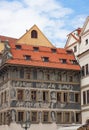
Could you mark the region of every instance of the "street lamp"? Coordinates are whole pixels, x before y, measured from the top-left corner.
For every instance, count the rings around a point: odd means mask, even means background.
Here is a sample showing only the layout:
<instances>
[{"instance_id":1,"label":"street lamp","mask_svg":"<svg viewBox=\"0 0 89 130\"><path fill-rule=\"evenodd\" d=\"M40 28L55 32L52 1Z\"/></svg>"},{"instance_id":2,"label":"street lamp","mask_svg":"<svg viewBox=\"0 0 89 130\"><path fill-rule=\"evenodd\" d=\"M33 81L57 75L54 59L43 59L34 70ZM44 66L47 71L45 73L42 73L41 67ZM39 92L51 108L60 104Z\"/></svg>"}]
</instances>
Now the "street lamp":
<instances>
[{"instance_id":1,"label":"street lamp","mask_svg":"<svg viewBox=\"0 0 89 130\"><path fill-rule=\"evenodd\" d=\"M21 123L21 127L25 129L26 130L29 128L30 128L31 123L29 122L31 121L26 121Z\"/></svg>"}]
</instances>

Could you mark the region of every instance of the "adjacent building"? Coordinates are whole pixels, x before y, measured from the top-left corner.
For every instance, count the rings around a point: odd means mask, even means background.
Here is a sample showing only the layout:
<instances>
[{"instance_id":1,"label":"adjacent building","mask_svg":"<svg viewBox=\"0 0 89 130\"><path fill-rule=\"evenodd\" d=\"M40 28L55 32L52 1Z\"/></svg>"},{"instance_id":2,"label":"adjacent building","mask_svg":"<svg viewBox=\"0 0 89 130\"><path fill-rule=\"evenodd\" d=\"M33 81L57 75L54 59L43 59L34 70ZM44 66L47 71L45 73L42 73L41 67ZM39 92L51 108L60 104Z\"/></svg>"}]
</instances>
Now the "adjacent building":
<instances>
[{"instance_id":1,"label":"adjacent building","mask_svg":"<svg viewBox=\"0 0 89 130\"><path fill-rule=\"evenodd\" d=\"M0 65L0 124L3 125L8 124L8 125L14 122L17 124L19 124L24 121L29 120L31 123L33 127L31 128L34 130L38 129L36 124L41 124L41 128L54 130L57 128L55 127L50 127L51 125L52 124L56 126L58 125L63 126L73 124L80 124L81 122L81 118L80 95L80 67L74 56L73 52L71 50L67 50L62 48L58 48L54 47L39 29L35 24L31 29L26 32L21 38L17 39L0 36L1 43L0 44L3 48L1 52ZM43 126L46 125L46 127Z\"/></svg>"},{"instance_id":2,"label":"adjacent building","mask_svg":"<svg viewBox=\"0 0 89 130\"><path fill-rule=\"evenodd\" d=\"M80 34L79 32L78 38L79 40L75 42L76 41L71 40L69 42L69 39L71 39L72 35L70 34L69 36L65 47L67 48L65 49L72 49L74 53L77 58L77 60L79 63L81 67L81 105L82 119L82 123L85 123L89 118L89 15L86 19L82 29L80 29Z\"/></svg>"}]
</instances>

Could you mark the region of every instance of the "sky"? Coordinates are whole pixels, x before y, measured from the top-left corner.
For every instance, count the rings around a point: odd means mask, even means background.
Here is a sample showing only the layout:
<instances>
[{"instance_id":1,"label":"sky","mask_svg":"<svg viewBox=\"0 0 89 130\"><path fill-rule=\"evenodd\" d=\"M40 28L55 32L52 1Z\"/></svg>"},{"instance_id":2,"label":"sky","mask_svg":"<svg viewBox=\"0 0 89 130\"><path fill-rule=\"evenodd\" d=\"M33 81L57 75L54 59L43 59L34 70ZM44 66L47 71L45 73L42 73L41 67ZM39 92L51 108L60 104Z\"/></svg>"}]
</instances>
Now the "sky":
<instances>
[{"instance_id":1,"label":"sky","mask_svg":"<svg viewBox=\"0 0 89 130\"><path fill-rule=\"evenodd\" d=\"M61 48L65 46L68 34L79 27L83 27L83 25L86 19L89 14L89 0L0 0L0 35L8 36L10 37L19 38L28 30L29 30L35 23L38 27L44 34L54 46L59 47Z\"/></svg>"}]
</instances>

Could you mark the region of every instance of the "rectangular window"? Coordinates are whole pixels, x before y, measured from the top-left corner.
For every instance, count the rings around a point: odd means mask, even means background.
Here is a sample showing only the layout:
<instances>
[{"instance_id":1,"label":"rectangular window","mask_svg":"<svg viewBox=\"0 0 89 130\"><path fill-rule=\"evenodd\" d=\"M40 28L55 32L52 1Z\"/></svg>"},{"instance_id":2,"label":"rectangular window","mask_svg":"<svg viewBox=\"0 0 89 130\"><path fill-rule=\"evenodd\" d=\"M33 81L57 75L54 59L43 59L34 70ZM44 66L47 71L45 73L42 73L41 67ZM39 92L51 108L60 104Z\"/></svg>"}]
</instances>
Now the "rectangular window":
<instances>
[{"instance_id":1,"label":"rectangular window","mask_svg":"<svg viewBox=\"0 0 89 130\"><path fill-rule=\"evenodd\" d=\"M19 50L21 49L21 45L15 45L16 49Z\"/></svg>"},{"instance_id":2,"label":"rectangular window","mask_svg":"<svg viewBox=\"0 0 89 130\"><path fill-rule=\"evenodd\" d=\"M37 91L36 90L32 90L31 93L31 99L32 101L36 101L37 99Z\"/></svg>"},{"instance_id":3,"label":"rectangular window","mask_svg":"<svg viewBox=\"0 0 89 130\"><path fill-rule=\"evenodd\" d=\"M69 76L69 82L73 82L73 76Z\"/></svg>"},{"instance_id":4,"label":"rectangular window","mask_svg":"<svg viewBox=\"0 0 89 130\"><path fill-rule=\"evenodd\" d=\"M70 123L70 112L65 112L64 122L66 123Z\"/></svg>"},{"instance_id":5,"label":"rectangular window","mask_svg":"<svg viewBox=\"0 0 89 130\"><path fill-rule=\"evenodd\" d=\"M56 53L56 49L53 48L51 49L52 53Z\"/></svg>"},{"instance_id":6,"label":"rectangular window","mask_svg":"<svg viewBox=\"0 0 89 130\"><path fill-rule=\"evenodd\" d=\"M3 104L3 93L1 93L1 104Z\"/></svg>"},{"instance_id":7,"label":"rectangular window","mask_svg":"<svg viewBox=\"0 0 89 130\"><path fill-rule=\"evenodd\" d=\"M37 112L32 111L31 114L31 122L37 122Z\"/></svg>"},{"instance_id":8,"label":"rectangular window","mask_svg":"<svg viewBox=\"0 0 89 130\"><path fill-rule=\"evenodd\" d=\"M82 76L85 76L84 66L82 66Z\"/></svg>"},{"instance_id":9,"label":"rectangular window","mask_svg":"<svg viewBox=\"0 0 89 130\"><path fill-rule=\"evenodd\" d=\"M49 112L43 112L43 122L45 123L49 122Z\"/></svg>"},{"instance_id":10,"label":"rectangular window","mask_svg":"<svg viewBox=\"0 0 89 130\"><path fill-rule=\"evenodd\" d=\"M42 57L42 60L45 62L49 62L49 57Z\"/></svg>"},{"instance_id":11,"label":"rectangular window","mask_svg":"<svg viewBox=\"0 0 89 130\"><path fill-rule=\"evenodd\" d=\"M43 96L42 94L43 102L48 102L49 100L49 92L47 91L43 91Z\"/></svg>"},{"instance_id":12,"label":"rectangular window","mask_svg":"<svg viewBox=\"0 0 89 130\"><path fill-rule=\"evenodd\" d=\"M61 92L57 92L57 102L61 102Z\"/></svg>"},{"instance_id":13,"label":"rectangular window","mask_svg":"<svg viewBox=\"0 0 89 130\"><path fill-rule=\"evenodd\" d=\"M88 64L86 64L85 68L86 66L86 75L88 75Z\"/></svg>"},{"instance_id":14,"label":"rectangular window","mask_svg":"<svg viewBox=\"0 0 89 130\"><path fill-rule=\"evenodd\" d=\"M81 119L80 113L77 112L75 115L75 117L76 123L80 123L81 122L80 118Z\"/></svg>"},{"instance_id":15,"label":"rectangular window","mask_svg":"<svg viewBox=\"0 0 89 130\"><path fill-rule=\"evenodd\" d=\"M18 122L20 122L24 121L24 112L18 112Z\"/></svg>"},{"instance_id":16,"label":"rectangular window","mask_svg":"<svg viewBox=\"0 0 89 130\"><path fill-rule=\"evenodd\" d=\"M68 102L68 94L69 93L65 92L63 94L63 102Z\"/></svg>"},{"instance_id":17,"label":"rectangular window","mask_svg":"<svg viewBox=\"0 0 89 130\"><path fill-rule=\"evenodd\" d=\"M61 124L62 122L62 112L57 112L57 118L56 119L57 123Z\"/></svg>"},{"instance_id":18,"label":"rectangular window","mask_svg":"<svg viewBox=\"0 0 89 130\"><path fill-rule=\"evenodd\" d=\"M77 52L77 46L74 46L74 52Z\"/></svg>"},{"instance_id":19,"label":"rectangular window","mask_svg":"<svg viewBox=\"0 0 89 130\"><path fill-rule=\"evenodd\" d=\"M78 103L80 102L80 97L79 93L75 93L75 102Z\"/></svg>"},{"instance_id":20,"label":"rectangular window","mask_svg":"<svg viewBox=\"0 0 89 130\"><path fill-rule=\"evenodd\" d=\"M27 72L26 70L25 77L26 79L30 79L31 73L30 75L29 69Z\"/></svg>"},{"instance_id":21,"label":"rectangular window","mask_svg":"<svg viewBox=\"0 0 89 130\"><path fill-rule=\"evenodd\" d=\"M60 62L64 64L68 63L67 62L67 60L65 59L60 59Z\"/></svg>"},{"instance_id":22,"label":"rectangular window","mask_svg":"<svg viewBox=\"0 0 89 130\"><path fill-rule=\"evenodd\" d=\"M22 90L17 90L17 99L20 101L22 101L24 96L24 91Z\"/></svg>"},{"instance_id":23,"label":"rectangular window","mask_svg":"<svg viewBox=\"0 0 89 130\"><path fill-rule=\"evenodd\" d=\"M29 55L25 55L24 58L25 56L25 60L31 60L31 56Z\"/></svg>"},{"instance_id":24,"label":"rectangular window","mask_svg":"<svg viewBox=\"0 0 89 130\"><path fill-rule=\"evenodd\" d=\"M24 78L24 69L22 67L20 70L20 78Z\"/></svg>"},{"instance_id":25,"label":"rectangular window","mask_svg":"<svg viewBox=\"0 0 89 130\"><path fill-rule=\"evenodd\" d=\"M89 90L87 90L87 104L89 104Z\"/></svg>"},{"instance_id":26,"label":"rectangular window","mask_svg":"<svg viewBox=\"0 0 89 130\"><path fill-rule=\"evenodd\" d=\"M35 52L39 51L39 47L33 47L33 48Z\"/></svg>"},{"instance_id":27,"label":"rectangular window","mask_svg":"<svg viewBox=\"0 0 89 130\"><path fill-rule=\"evenodd\" d=\"M88 43L88 39L86 39L85 42L86 46Z\"/></svg>"},{"instance_id":28,"label":"rectangular window","mask_svg":"<svg viewBox=\"0 0 89 130\"><path fill-rule=\"evenodd\" d=\"M83 104L86 104L86 93L87 92L83 91Z\"/></svg>"}]
</instances>

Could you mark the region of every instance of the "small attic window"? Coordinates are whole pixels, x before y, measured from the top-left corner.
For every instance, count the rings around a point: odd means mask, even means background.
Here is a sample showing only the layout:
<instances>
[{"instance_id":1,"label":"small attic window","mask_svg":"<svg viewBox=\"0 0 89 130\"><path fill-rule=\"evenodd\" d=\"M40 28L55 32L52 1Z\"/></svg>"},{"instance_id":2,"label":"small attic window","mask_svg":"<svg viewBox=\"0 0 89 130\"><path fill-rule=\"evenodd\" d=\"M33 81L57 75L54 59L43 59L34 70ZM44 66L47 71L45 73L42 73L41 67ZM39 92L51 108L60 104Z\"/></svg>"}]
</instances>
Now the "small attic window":
<instances>
[{"instance_id":1,"label":"small attic window","mask_svg":"<svg viewBox=\"0 0 89 130\"><path fill-rule=\"evenodd\" d=\"M77 60L70 60L71 63L77 65L78 64Z\"/></svg>"},{"instance_id":2,"label":"small attic window","mask_svg":"<svg viewBox=\"0 0 89 130\"><path fill-rule=\"evenodd\" d=\"M33 47L33 48L35 52L39 51L39 47Z\"/></svg>"},{"instance_id":3,"label":"small attic window","mask_svg":"<svg viewBox=\"0 0 89 130\"><path fill-rule=\"evenodd\" d=\"M49 57L42 57L42 61L45 62L49 62Z\"/></svg>"},{"instance_id":4,"label":"small attic window","mask_svg":"<svg viewBox=\"0 0 89 130\"><path fill-rule=\"evenodd\" d=\"M17 50L21 49L21 45L15 45L15 46Z\"/></svg>"},{"instance_id":5,"label":"small attic window","mask_svg":"<svg viewBox=\"0 0 89 130\"><path fill-rule=\"evenodd\" d=\"M66 50L67 54L72 54L73 53L72 50Z\"/></svg>"},{"instance_id":6,"label":"small attic window","mask_svg":"<svg viewBox=\"0 0 89 130\"><path fill-rule=\"evenodd\" d=\"M31 56L29 55L24 55L25 60L31 60Z\"/></svg>"},{"instance_id":7,"label":"small attic window","mask_svg":"<svg viewBox=\"0 0 89 130\"><path fill-rule=\"evenodd\" d=\"M52 53L56 53L56 49L53 48L51 49Z\"/></svg>"},{"instance_id":8,"label":"small attic window","mask_svg":"<svg viewBox=\"0 0 89 130\"><path fill-rule=\"evenodd\" d=\"M67 62L67 60L65 59L59 59L61 63L66 64Z\"/></svg>"},{"instance_id":9,"label":"small attic window","mask_svg":"<svg viewBox=\"0 0 89 130\"><path fill-rule=\"evenodd\" d=\"M36 30L32 30L31 33L31 38L37 38L38 36L36 35L38 35Z\"/></svg>"}]
</instances>

